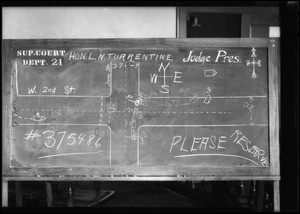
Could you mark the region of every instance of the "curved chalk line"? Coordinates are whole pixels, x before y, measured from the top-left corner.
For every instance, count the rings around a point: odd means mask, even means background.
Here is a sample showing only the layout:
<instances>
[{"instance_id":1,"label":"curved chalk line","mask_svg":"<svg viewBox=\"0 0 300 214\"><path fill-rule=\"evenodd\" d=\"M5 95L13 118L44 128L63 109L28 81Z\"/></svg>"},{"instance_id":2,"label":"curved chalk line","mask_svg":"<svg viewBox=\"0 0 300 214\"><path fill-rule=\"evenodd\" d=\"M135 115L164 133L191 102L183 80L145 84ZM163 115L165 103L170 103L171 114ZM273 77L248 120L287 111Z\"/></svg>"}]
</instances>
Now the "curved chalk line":
<instances>
[{"instance_id":1,"label":"curved chalk line","mask_svg":"<svg viewBox=\"0 0 300 214\"><path fill-rule=\"evenodd\" d=\"M173 156L176 157L184 157L199 156L220 156L231 157L235 157L244 159L249 161L257 165L259 164L254 161L250 159L246 158L242 156L234 155L218 154L192 154L190 155L183 155Z\"/></svg>"}]
</instances>

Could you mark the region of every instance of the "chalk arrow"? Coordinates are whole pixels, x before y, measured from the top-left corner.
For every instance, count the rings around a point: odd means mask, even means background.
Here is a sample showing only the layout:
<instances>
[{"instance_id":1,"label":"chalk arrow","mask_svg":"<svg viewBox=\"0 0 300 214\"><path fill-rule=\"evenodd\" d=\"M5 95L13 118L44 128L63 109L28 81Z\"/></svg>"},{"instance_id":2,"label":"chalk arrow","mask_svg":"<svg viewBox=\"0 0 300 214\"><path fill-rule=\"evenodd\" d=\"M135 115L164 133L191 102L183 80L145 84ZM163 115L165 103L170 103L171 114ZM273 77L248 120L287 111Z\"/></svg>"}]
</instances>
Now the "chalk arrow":
<instances>
[{"instance_id":1,"label":"chalk arrow","mask_svg":"<svg viewBox=\"0 0 300 214\"><path fill-rule=\"evenodd\" d=\"M247 104L242 106L247 107L248 107L249 103L248 103L244 101L244 103Z\"/></svg>"},{"instance_id":2,"label":"chalk arrow","mask_svg":"<svg viewBox=\"0 0 300 214\"><path fill-rule=\"evenodd\" d=\"M208 69L210 70L204 70L204 73L205 77L212 77L216 75L217 73L217 71L213 69Z\"/></svg>"}]
</instances>

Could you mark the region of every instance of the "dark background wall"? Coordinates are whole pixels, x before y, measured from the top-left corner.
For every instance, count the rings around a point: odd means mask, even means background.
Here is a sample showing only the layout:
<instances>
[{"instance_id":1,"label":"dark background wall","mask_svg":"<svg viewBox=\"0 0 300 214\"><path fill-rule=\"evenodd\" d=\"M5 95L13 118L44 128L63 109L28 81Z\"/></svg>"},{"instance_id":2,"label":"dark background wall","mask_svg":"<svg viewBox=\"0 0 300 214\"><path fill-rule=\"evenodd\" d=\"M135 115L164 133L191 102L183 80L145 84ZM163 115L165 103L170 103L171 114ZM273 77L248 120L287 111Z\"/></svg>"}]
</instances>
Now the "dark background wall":
<instances>
[{"instance_id":1,"label":"dark background wall","mask_svg":"<svg viewBox=\"0 0 300 214\"><path fill-rule=\"evenodd\" d=\"M281 211L299 211L299 64L298 66L299 60L299 3L294 1L295 2L286 2L281 4L281 11L280 15L281 27L281 113L280 144L281 178L280 188L281 192Z\"/></svg>"}]
</instances>

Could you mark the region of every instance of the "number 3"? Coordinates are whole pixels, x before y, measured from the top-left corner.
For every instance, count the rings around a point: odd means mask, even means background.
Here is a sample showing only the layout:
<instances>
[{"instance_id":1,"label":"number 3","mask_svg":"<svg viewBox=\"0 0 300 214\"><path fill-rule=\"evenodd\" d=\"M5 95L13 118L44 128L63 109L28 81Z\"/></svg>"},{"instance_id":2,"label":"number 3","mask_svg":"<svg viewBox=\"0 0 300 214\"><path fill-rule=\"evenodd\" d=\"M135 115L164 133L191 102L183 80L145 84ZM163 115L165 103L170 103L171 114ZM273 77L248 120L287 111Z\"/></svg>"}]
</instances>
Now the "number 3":
<instances>
[{"instance_id":1,"label":"number 3","mask_svg":"<svg viewBox=\"0 0 300 214\"><path fill-rule=\"evenodd\" d=\"M49 148L51 148L55 145L56 141L53 137L54 133L53 131L44 131L42 134L49 132L53 133L51 135L46 138L51 139L55 142L51 145L51 146L47 144L48 142L49 141L45 142L45 145Z\"/></svg>"}]
</instances>

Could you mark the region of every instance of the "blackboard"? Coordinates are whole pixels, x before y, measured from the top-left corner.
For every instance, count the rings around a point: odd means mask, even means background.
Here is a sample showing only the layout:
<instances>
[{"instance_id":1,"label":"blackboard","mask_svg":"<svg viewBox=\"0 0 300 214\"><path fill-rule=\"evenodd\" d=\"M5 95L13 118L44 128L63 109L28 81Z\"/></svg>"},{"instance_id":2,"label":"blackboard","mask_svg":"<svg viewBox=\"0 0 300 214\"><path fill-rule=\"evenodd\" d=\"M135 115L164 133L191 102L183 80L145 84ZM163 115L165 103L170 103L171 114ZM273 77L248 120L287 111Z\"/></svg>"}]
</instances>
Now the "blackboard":
<instances>
[{"instance_id":1,"label":"blackboard","mask_svg":"<svg viewBox=\"0 0 300 214\"><path fill-rule=\"evenodd\" d=\"M276 81L275 41L264 39L102 39L97 40L5 40L6 49L5 68L10 76L9 92L9 105L11 112L10 136L6 150L9 156L8 167L9 173L28 170L42 175L60 174L64 175L105 176L129 175L134 176L183 176L211 175L238 176L276 176L279 172L276 159L278 151L275 131L277 126L272 115L277 115L275 104L277 100Z\"/></svg>"}]
</instances>

